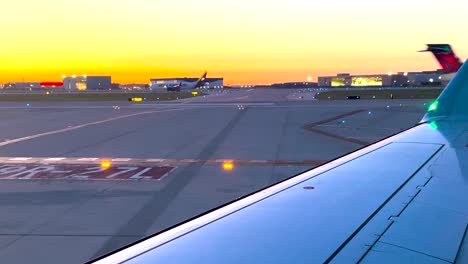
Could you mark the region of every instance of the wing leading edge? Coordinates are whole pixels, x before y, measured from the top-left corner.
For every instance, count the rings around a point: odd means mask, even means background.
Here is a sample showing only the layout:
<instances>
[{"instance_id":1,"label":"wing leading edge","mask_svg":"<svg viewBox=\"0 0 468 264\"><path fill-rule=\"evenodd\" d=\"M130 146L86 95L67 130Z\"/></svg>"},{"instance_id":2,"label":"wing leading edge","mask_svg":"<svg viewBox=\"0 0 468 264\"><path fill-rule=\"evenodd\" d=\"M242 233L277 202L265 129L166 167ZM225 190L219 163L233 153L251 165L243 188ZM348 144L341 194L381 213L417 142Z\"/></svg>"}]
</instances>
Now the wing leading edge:
<instances>
[{"instance_id":1,"label":"wing leading edge","mask_svg":"<svg viewBox=\"0 0 468 264\"><path fill-rule=\"evenodd\" d=\"M468 261L468 241L465 237L468 221L468 131L467 127L468 105L468 68L466 62L418 126L261 191L180 225L99 260L98 263L189 263L193 262L214 263L262 263L266 262L287 263L460 263Z\"/></svg>"}]
</instances>

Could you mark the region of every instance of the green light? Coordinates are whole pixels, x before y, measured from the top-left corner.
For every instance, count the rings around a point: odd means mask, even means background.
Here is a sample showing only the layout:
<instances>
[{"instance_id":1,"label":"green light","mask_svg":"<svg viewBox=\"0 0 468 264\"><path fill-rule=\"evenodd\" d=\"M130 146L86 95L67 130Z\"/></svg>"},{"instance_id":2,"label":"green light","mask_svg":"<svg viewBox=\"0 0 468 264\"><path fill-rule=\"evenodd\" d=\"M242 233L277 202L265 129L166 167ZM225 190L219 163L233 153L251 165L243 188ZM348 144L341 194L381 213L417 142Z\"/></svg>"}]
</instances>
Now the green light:
<instances>
[{"instance_id":1,"label":"green light","mask_svg":"<svg viewBox=\"0 0 468 264\"><path fill-rule=\"evenodd\" d=\"M428 112L431 112L437 110L439 103L440 102L436 101L432 103L428 109Z\"/></svg>"},{"instance_id":2,"label":"green light","mask_svg":"<svg viewBox=\"0 0 468 264\"><path fill-rule=\"evenodd\" d=\"M430 128L434 129L434 130L438 129L438 127L435 121L430 123L429 124Z\"/></svg>"}]
</instances>

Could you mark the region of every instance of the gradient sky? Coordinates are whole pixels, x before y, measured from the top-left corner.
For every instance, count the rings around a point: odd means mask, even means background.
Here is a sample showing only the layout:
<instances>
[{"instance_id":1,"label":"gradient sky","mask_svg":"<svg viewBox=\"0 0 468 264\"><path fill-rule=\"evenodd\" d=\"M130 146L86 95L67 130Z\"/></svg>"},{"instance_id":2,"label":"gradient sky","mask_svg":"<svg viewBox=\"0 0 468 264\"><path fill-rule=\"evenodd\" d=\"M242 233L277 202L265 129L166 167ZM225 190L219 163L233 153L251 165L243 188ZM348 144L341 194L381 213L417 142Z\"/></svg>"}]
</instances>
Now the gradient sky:
<instances>
[{"instance_id":1,"label":"gradient sky","mask_svg":"<svg viewBox=\"0 0 468 264\"><path fill-rule=\"evenodd\" d=\"M403 71L432 70L439 67L430 54L414 52L424 48L426 43L451 43L460 59L468 58L467 18L468 0L426 0L422 1L394 0L390 1L340 0L315 1L306 0L123 0L16 0L1 2L0 83L11 81L59 81L62 74L112 75L114 82L128 83L132 82L147 83L151 77L198 76L206 69L211 77L225 77L226 84L268 83L286 81L305 81L309 75L315 80L320 75L330 75L340 72L363 73L381 73Z\"/></svg>"}]
</instances>

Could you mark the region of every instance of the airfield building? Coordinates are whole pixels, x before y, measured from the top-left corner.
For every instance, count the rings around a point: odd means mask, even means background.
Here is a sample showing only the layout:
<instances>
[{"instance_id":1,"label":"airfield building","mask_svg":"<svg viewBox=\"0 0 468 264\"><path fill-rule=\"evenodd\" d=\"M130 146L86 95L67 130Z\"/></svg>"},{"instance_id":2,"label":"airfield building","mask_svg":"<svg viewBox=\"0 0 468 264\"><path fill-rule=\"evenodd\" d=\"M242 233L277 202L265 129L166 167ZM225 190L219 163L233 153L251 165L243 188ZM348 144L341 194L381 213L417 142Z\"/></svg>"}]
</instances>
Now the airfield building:
<instances>
[{"instance_id":1,"label":"airfield building","mask_svg":"<svg viewBox=\"0 0 468 264\"><path fill-rule=\"evenodd\" d=\"M72 91L103 90L108 90L112 88L112 82L110 76L89 76L83 75L85 76L77 76L67 77L63 78L63 88L66 90Z\"/></svg>"},{"instance_id":2,"label":"airfield building","mask_svg":"<svg viewBox=\"0 0 468 264\"><path fill-rule=\"evenodd\" d=\"M28 90L37 89L41 88L41 83L39 82L8 82L10 83L6 83L3 88L5 89L14 90Z\"/></svg>"},{"instance_id":3,"label":"airfield building","mask_svg":"<svg viewBox=\"0 0 468 264\"><path fill-rule=\"evenodd\" d=\"M390 73L386 74L358 75L352 75L348 73L342 73L332 76L318 77L318 86L321 87L392 87L420 86L429 85L440 85L443 73L440 71L426 71L424 72L399 72L395 74Z\"/></svg>"}]
</instances>

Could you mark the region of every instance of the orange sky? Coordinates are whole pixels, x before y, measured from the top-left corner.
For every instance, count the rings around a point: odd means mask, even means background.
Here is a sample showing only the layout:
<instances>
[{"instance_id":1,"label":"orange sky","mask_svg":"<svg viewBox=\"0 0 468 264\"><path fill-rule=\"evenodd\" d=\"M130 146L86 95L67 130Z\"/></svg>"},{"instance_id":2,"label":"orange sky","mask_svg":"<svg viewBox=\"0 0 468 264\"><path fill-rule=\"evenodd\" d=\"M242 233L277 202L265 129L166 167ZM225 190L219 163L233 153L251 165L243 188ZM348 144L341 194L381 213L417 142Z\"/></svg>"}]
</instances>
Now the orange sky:
<instances>
[{"instance_id":1,"label":"orange sky","mask_svg":"<svg viewBox=\"0 0 468 264\"><path fill-rule=\"evenodd\" d=\"M468 38L465 33L468 21L464 16L468 6L468 0L444 0L408 1L404 0L382 1L359 0L355 1L335 0L322 1L296 0L281 1L277 0L173 0L169 1L155 0L15 0L2 3L0 58L0 83L11 81L58 81L63 74L112 75L114 82L128 83L132 82L147 83L151 77L198 76L206 69L211 77L224 77L227 84L245 84L290 81L305 81L309 75L315 80L320 75L330 75L339 72L364 73L381 73L403 71L432 70L439 67L430 54L414 52L424 48L426 43L451 43L460 58L468 58Z\"/></svg>"}]
</instances>

